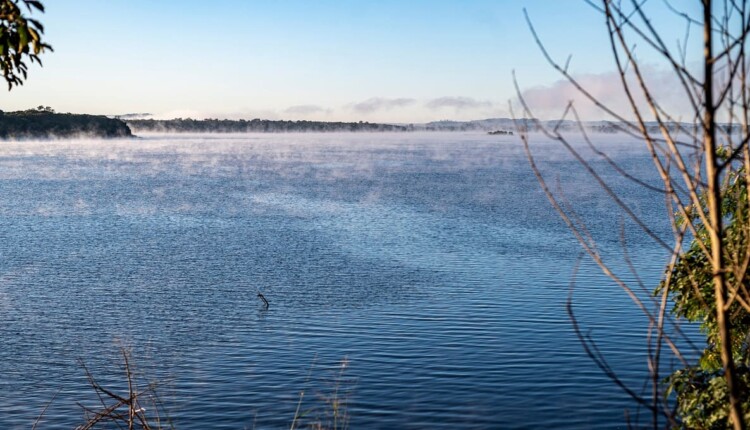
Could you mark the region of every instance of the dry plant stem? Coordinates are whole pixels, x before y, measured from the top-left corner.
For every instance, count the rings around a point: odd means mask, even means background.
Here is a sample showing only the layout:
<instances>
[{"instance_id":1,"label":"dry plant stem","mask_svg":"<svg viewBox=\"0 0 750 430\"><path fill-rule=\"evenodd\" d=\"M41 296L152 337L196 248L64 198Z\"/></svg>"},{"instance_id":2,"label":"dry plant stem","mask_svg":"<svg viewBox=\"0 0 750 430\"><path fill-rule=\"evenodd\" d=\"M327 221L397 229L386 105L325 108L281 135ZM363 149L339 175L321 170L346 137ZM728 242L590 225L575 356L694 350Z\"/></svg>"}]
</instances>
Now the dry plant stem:
<instances>
[{"instance_id":1,"label":"dry plant stem","mask_svg":"<svg viewBox=\"0 0 750 430\"><path fill-rule=\"evenodd\" d=\"M37 427L42 418L52 403L62 390L62 388L56 392L45 406L39 415L35 420L32 426L32 430L36 430Z\"/></svg>"},{"instance_id":2,"label":"dry plant stem","mask_svg":"<svg viewBox=\"0 0 750 430\"><path fill-rule=\"evenodd\" d=\"M653 405L622 382L617 375L606 362L601 353L588 335L584 335L579 326L573 310L573 293L577 274L582 258L580 254L574 267L570 285L568 298L566 302L566 309L572 323L574 331L589 358L617 385L639 404L652 411L656 408Z\"/></svg>"},{"instance_id":3,"label":"dry plant stem","mask_svg":"<svg viewBox=\"0 0 750 430\"><path fill-rule=\"evenodd\" d=\"M623 254L623 259L627 266L629 271L634 278L641 291L649 296L653 293L649 290L647 288L640 276L630 256L627 245L625 229L625 224L621 218L620 223L620 239L621 247ZM650 297L653 304L656 304L656 298Z\"/></svg>"},{"instance_id":4,"label":"dry plant stem","mask_svg":"<svg viewBox=\"0 0 750 430\"><path fill-rule=\"evenodd\" d=\"M704 12L704 109L704 145L706 168L708 183L708 201L711 226L708 230L711 244L711 261L715 294L716 315L720 341L719 347L729 395L730 420L735 430L743 430L745 426L741 403L739 384L731 347L731 321L729 317L729 310L725 305L727 298L727 290L725 284L725 269L723 261L723 253L721 200L720 175L716 161L717 157L715 121L716 109L713 98L713 69L715 59L712 52L712 26L711 22L712 0L703 0Z\"/></svg>"},{"instance_id":5,"label":"dry plant stem","mask_svg":"<svg viewBox=\"0 0 750 430\"><path fill-rule=\"evenodd\" d=\"M736 430L745 428L740 387L732 352L732 327L730 306L737 303L740 308L750 312L750 292L743 282L750 267L750 243L735 242L725 237L722 214L722 190L730 187L730 179L741 173L746 192L750 192L750 99L748 84L750 63L745 58L746 40L750 35L750 20L745 1L726 0L715 12L724 14L716 18L713 14L716 5L710 0L702 0L702 21L678 11L667 1L668 7L687 21L684 43L678 42L679 55L671 52L643 9L643 0L624 1L633 9L627 13L619 0L585 0L603 14L609 34L610 48L634 121L629 121L593 96L568 71L568 62L563 66L552 60L526 15L532 34L543 55L585 98L620 122L617 128L644 140L664 185L664 190L649 185L627 174L593 145L582 127L581 132L586 143L621 175L652 190L666 193L675 243L657 313L651 313L626 285L609 270L596 249L595 242L570 206L552 195L531 156L527 133L520 133L530 164L546 195L586 251L605 273L627 292L648 318L649 325L648 338L649 364L652 387L651 405L663 404L662 414L673 424L674 408L670 412L667 398L660 398L658 374L662 340L667 343L679 359L683 360L664 330L671 273L677 261L686 233L690 233L694 242L710 264L715 301L707 303L690 268L687 274L697 298L707 311L715 314L718 327L718 348L729 394L729 421ZM692 107L692 128L677 120L660 106L645 79L643 67L636 58L633 45L626 40L624 30L642 40L670 65ZM703 77L693 73L686 65L688 38L691 26L700 24L703 31ZM554 128L550 130L534 120L543 133L563 144L625 212L645 231L650 233L617 198L591 167ZM611 372L588 335L582 335L569 305L570 316L587 353L606 374ZM645 117L648 113L654 120L661 137L651 136ZM750 238L750 226L745 219L737 235ZM727 127L716 127L720 108L727 122ZM720 160L719 146L725 147L729 155L724 161ZM525 114L532 115L515 84ZM569 103L564 115L571 111L580 125L580 118ZM653 426L659 425L655 409L651 409ZM679 133L684 133L693 143L682 142ZM697 226L704 228L707 235L699 234ZM680 177L685 189L674 182ZM750 201L744 209L750 213ZM683 153L685 147L695 152ZM673 217L676 212L683 221Z\"/></svg>"},{"instance_id":6,"label":"dry plant stem","mask_svg":"<svg viewBox=\"0 0 750 430\"><path fill-rule=\"evenodd\" d=\"M726 161L725 165L731 166L731 163L741 150L743 155L742 164L744 167L744 176L746 187L750 187L750 151L747 144L750 135L748 128L748 112L749 112L747 84L748 75L747 70L748 64L745 58L745 38L742 38L740 45L739 54L736 64L740 64L740 88L738 92L740 93L739 103L743 114L739 119L744 138L743 143L733 152L731 157ZM750 240L744 250L744 256L741 263L738 264L734 274L738 284L732 288L734 291L732 296L729 300L729 305L736 298L747 311L750 312L750 305L747 300L743 300L741 293L750 301L750 293L746 288L742 281L746 275L750 261ZM745 17L746 13L745 8L746 4L742 1L742 6L739 12L740 16ZM745 227L745 235L750 238L750 224ZM748 201L748 206L747 210L750 214L750 201ZM750 23L750 16L747 21Z\"/></svg>"},{"instance_id":7,"label":"dry plant stem","mask_svg":"<svg viewBox=\"0 0 750 430\"><path fill-rule=\"evenodd\" d=\"M668 250L672 248L650 229L619 197L593 168L572 146L563 136L556 132L551 132L542 126L539 120L532 119L547 137L556 140L562 144L571 155L573 155L582 167L584 167L592 177L614 202L651 238L662 247ZM520 100L526 112L529 113L531 112L522 97Z\"/></svg>"},{"instance_id":8,"label":"dry plant stem","mask_svg":"<svg viewBox=\"0 0 750 430\"><path fill-rule=\"evenodd\" d=\"M153 385L149 384L149 387L141 391L138 390L136 382L129 359L129 352L123 347L124 369L126 374L128 387L128 397L121 396L105 388L96 381L86 366L81 361L81 365L86 373L89 384L94 390L102 406L101 410L94 410L79 403L88 418L83 425L77 427L76 430L89 430L100 424L107 423L112 424L118 428L124 429L122 423L126 425L129 430L137 427L143 430L152 430L149 419L145 415L145 409L141 407L141 398L145 396L153 401L156 417L157 428L161 428L161 420L158 414L159 401L155 394ZM107 399L115 400L113 404L107 405ZM127 413L119 412L123 407L127 407Z\"/></svg>"},{"instance_id":9,"label":"dry plant stem","mask_svg":"<svg viewBox=\"0 0 750 430\"><path fill-rule=\"evenodd\" d=\"M615 42L611 19L613 19L609 12L607 23L610 33L610 39L613 55L616 61L623 87L638 121L637 126L626 120L607 108L603 107L607 113L611 114L628 125L638 130L638 136L645 139L651 153L652 159L666 187L667 192L674 197L676 204L683 215L687 217L687 211L672 187L672 182L670 177L659 158L655 150L657 146L653 138L648 132L645 122L638 109L625 76L625 67L620 61ZM538 38L527 16L527 20L537 43L549 63L559 71L580 91L591 101L599 107L603 106L600 102L584 89L563 69L548 55L542 43ZM667 154L680 153L676 148L677 143L667 131L666 127L660 121L660 128L664 136L664 140L668 145L670 150ZM686 180L691 178L680 156L677 160L678 169ZM699 201L694 183L690 180L686 184L693 201ZM620 37L628 55L629 63L636 67L635 59L625 44L624 38ZM644 86L638 69L635 74L639 77L639 82ZM658 109L651 105L655 112L658 113ZM519 92L522 104L525 104ZM528 111L529 107L523 106ZM697 235L693 228L693 234ZM663 245L667 249L671 248ZM703 250L708 253L707 249Z\"/></svg>"},{"instance_id":10,"label":"dry plant stem","mask_svg":"<svg viewBox=\"0 0 750 430\"><path fill-rule=\"evenodd\" d=\"M649 190L660 193L668 193L666 189L654 186L643 181L635 177L626 171L609 156L595 146L589 137L583 124L574 106L570 103L569 105L574 116L577 124L579 124L579 131L587 144L596 154L602 158L618 173L625 178Z\"/></svg>"},{"instance_id":11,"label":"dry plant stem","mask_svg":"<svg viewBox=\"0 0 750 430\"><path fill-rule=\"evenodd\" d=\"M567 71L567 67L562 67L551 58L544 45L539 38L533 25L531 22L525 9L524 10L524 15L536 44L549 64L569 81L574 87L578 91L597 107L615 119L621 122L623 126L629 128L640 136L640 130L636 125L605 105L592 94L584 87ZM685 146L694 147L694 145L687 143L677 143ZM591 4L588 0L587 3Z\"/></svg>"},{"instance_id":12,"label":"dry plant stem","mask_svg":"<svg viewBox=\"0 0 750 430\"><path fill-rule=\"evenodd\" d=\"M550 190L546 182L537 166L534 158L529 146L528 135L520 128L516 121L516 127L519 131L519 135L524 145L524 149L532 170L547 198L569 228L586 252L603 272L607 276L615 282L631 299L643 313L649 321L650 324L655 324L655 318L642 301L628 285L614 273L602 259L593 245L586 240L583 234L571 219ZM683 364L687 365L687 362L676 345L668 334L664 333L664 340L669 346L675 355Z\"/></svg>"},{"instance_id":13,"label":"dry plant stem","mask_svg":"<svg viewBox=\"0 0 750 430\"><path fill-rule=\"evenodd\" d=\"M135 413L135 408L133 398L131 397L128 402L128 415L129 413L128 422L128 430L133 430L133 426ZM128 362L127 355L124 356L128 387L128 392L131 393L133 392L133 380L132 375L130 370L130 366Z\"/></svg>"},{"instance_id":14,"label":"dry plant stem","mask_svg":"<svg viewBox=\"0 0 750 430\"><path fill-rule=\"evenodd\" d=\"M298 421L301 417L300 413L300 409L302 404L305 392L303 389L300 393L299 398L293 420L289 430L294 430L295 427ZM317 353L316 353L310 366L304 383L309 383L312 373L317 361Z\"/></svg>"},{"instance_id":15,"label":"dry plant stem","mask_svg":"<svg viewBox=\"0 0 750 430\"><path fill-rule=\"evenodd\" d=\"M299 417L299 413L304 396L304 391L300 391L299 399L297 405L292 423L290 427L290 430L294 430L297 421Z\"/></svg>"},{"instance_id":16,"label":"dry plant stem","mask_svg":"<svg viewBox=\"0 0 750 430\"><path fill-rule=\"evenodd\" d=\"M648 42L654 44L650 39L635 26L629 18L625 21L622 11L610 1L604 0L604 8L599 9L605 17L608 30L612 54L618 68L622 86L628 99L631 109L637 120L637 124L632 126L638 130L637 137L646 139L647 144L652 148L655 142L653 137L649 133L626 78L626 70L629 65L634 71L649 107L653 112L663 134L665 130L664 123L661 117L664 113L658 106L645 85L636 59L633 54L633 49L628 46L622 33L622 27L626 24ZM675 66L676 74L685 87L686 92L693 99L690 87L686 83L686 79L694 84L698 83L697 79L690 74L682 64L681 66ZM665 155L673 155L672 147L678 144L668 132L663 138L663 142L669 144L671 150ZM625 65L622 64L617 47L618 43L622 46L628 61ZM684 131L695 141L696 135L685 130L681 124L672 121L672 125L678 126L680 131ZM624 23L618 24L615 19L615 15L623 19ZM675 61L669 58L672 64L676 65ZM693 105L697 113L698 108ZM689 146L697 148L694 144Z\"/></svg>"},{"instance_id":17,"label":"dry plant stem","mask_svg":"<svg viewBox=\"0 0 750 430\"><path fill-rule=\"evenodd\" d=\"M683 241L685 229L680 230L683 233L675 243L674 251L666 270L667 275L662 290L658 313L657 329L657 339L653 362L655 366L651 372L652 377L654 404L658 403L660 396L664 415L668 417L673 426L676 427L676 423L674 423L674 410L670 410L669 398L656 387L661 387L659 373L660 353L661 355L663 336L663 329L666 315L666 311L668 307L669 289L671 282L673 270L678 261ZM658 428L658 418L654 416L653 427ZM682 334L682 331L676 327L677 331ZM689 340L686 335L684 338Z\"/></svg>"},{"instance_id":18,"label":"dry plant stem","mask_svg":"<svg viewBox=\"0 0 750 430\"><path fill-rule=\"evenodd\" d=\"M704 98L707 102L704 106L703 110L704 114L704 121L703 126L704 132L704 136L710 136L709 138L704 137L704 143L711 143L711 150L708 149L708 145L704 145L707 170L711 169L709 181L713 180L715 182L706 184L709 194L713 196L711 188L720 199L720 190L719 177L721 168L717 167L715 139L716 128L715 125L715 119L716 105L709 101L713 100L713 79L704 79ZM684 164L678 164L679 169L683 175L688 186L691 190L692 206L696 209L704 224L710 232L718 227L720 231L722 227L713 220L720 219L720 215L707 220L702 210L702 205L695 192L697 190L692 185L694 179L696 184L702 185L695 179L700 171L699 164L694 169L694 174L690 175L684 167ZM645 95L654 116L658 118L655 106L636 64L634 68L638 77L638 81ZM718 252L720 256L723 250L717 250L713 246L710 252L702 241L698 241L704 252L715 262L716 257L713 253ZM615 31L628 56L632 59L632 54L628 51L624 41L620 27L614 25ZM705 62L711 69L706 72L710 71L711 75L706 76L713 76L713 60L710 56L705 58L709 59ZM669 140L669 133L659 120L661 131L668 142ZM636 115L639 115L638 110L631 98L631 104ZM707 127L708 123L706 118L711 117L711 131ZM627 90L627 83L624 79L624 75L621 73L623 85ZM721 233L713 232L712 238L721 237ZM747 136L743 140L740 146L743 147L747 144ZM609 14L608 4L605 4L605 11ZM676 147L672 146L671 151L676 152ZM732 79L736 72L736 68L732 72ZM717 205L719 212L721 206L719 201ZM678 156L676 161L681 162L681 157ZM726 288L722 285L722 291L726 292ZM728 90L723 94L731 94ZM710 12L710 5L706 10ZM726 303L726 298L721 300ZM614 46L613 51L617 55ZM644 137L647 134L644 129ZM709 211L717 209L709 208ZM697 235L693 235L697 240ZM722 276L724 271L722 267Z\"/></svg>"},{"instance_id":19,"label":"dry plant stem","mask_svg":"<svg viewBox=\"0 0 750 430\"><path fill-rule=\"evenodd\" d=\"M610 32L611 51L618 67L622 86L625 91L633 113L636 117L642 136L650 148L654 145L643 117L631 91L625 75L625 70L619 58L617 43L621 46L635 75L639 87L667 145L672 159L676 162L676 168L681 175L689 193L690 198L693 204L693 209L704 224L708 225L708 220L701 206L697 188L699 184L697 175L691 175L681 154L668 128L661 117L655 101L645 82L644 78L632 51L626 42L622 31L622 27L615 22L615 17L610 6L611 0L603 0L605 13L607 18L607 26ZM660 161L652 156L663 180L668 181ZM677 206L684 206L679 200Z\"/></svg>"},{"instance_id":20,"label":"dry plant stem","mask_svg":"<svg viewBox=\"0 0 750 430\"><path fill-rule=\"evenodd\" d=\"M598 253L596 241L589 231L584 222L573 208L570 202L568 202L560 184L558 178L557 185L557 194L560 206L569 216L571 218L571 222L576 225L576 227L585 239L593 251Z\"/></svg>"},{"instance_id":21,"label":"dry plant stem","mask_svg":"<svg viewBox=\"0 0 750 430\"><path fill-rule=\"evenodd\" d=\"M684 63L678 62L666 46L659 34L643 11L641 4L634 0L630 0L634 10L644 23L649 34L633 23L632 19L624 15L621 8L610 0L604 0L605 6L604 10L599 9L611 18L619 18L621 22L636 33L639 37L653 48L669 62L684 89L694 111L697 111L699 96L697 89L700 85L700 81L693 76L688 70ZM596 7L591 0L587 0L588 3Z\"/></svg>"},{"instance_id":22,"label":"dry plant stem","mask_svg":"<svg viewBox=\"0 0 750 430\"><path fill-rule=\"evenodd\" d=\"M649 333L654 330L658 331L659 345L662 339L682 363L687 366L687 362L680 351L670 337L664 330L663 320L659 321L625 282L617 276L601 258L589 236L583 231L579 227L549 189L546 182L536 164L530 148L527 133L516 124L519 135L524 145L524 149L532 169L548 199L587 253L607 276L623 289L648 319L649 325ZM659 406L662 398L659 383L658 372L654 380L654 369L658 369L658 363L659 355L649 354L649 366L651 379L652 389L651 399L647 399L637 393L620 380L615 371L611 368L591 337L582 333L572 309L572 289L568 304L568 310L575 332L582 344L586 353L594 362L611 380L640 405L646 407L651 414L653 423L658 423L658 415L664 408ZM548 136L562 142L568 151L572 153L591 174L592 170L588 165L567 142L562 136L553 134L543 128ZM529 109L518 90L519 97L527 115L533 117ZM675 259L678 251L670 248L670 251ZM668 416L669 421L673 421L673 417ZM651 351L651 342L649 342L649 351ZM657 315L663 315L662 311Z\"/></svg>"}]
</instances>

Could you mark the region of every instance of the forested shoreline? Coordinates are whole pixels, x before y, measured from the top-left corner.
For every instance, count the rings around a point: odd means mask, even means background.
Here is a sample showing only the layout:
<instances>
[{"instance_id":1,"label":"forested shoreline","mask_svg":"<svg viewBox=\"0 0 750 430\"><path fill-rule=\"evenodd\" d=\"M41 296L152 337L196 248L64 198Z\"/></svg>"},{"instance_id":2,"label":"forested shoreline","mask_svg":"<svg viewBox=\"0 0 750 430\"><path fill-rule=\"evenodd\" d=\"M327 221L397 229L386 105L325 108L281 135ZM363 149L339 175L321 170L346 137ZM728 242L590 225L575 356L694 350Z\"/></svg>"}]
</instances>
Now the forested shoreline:
<instances>
[{"instance_id":1,"label":"forested shoreline","mask_svg":"<svg viewBox=\"0 0 750 430\"><path fill-rule=\"evenodd\" d=\"M501 118L467 121L436 121L420 124L390 124L363 122L334 122L299 120L278 120L258 119L246 120L177 118L164 120L160 119L129 118L128 115L113 116L64 113L57 113L50 107L40 106L34 109L11 112L0 111L0 139L7 140L72 138L81 137L104 138L128 138L140 133L281 133L304 132L404 132L424 131L435 132L486 132L490 134L510 134L519 126L528 131L540 131L540 127L554 125L558 131L571 132L583 125L589 132L610 134L624 131L625 125L616 122L600 121L577 123L573 121L542 121L531 119L522 119L515 122L511 119ZM737 126L718 124L725 132L737 132ZM646 123L648 133L660 133L657 125ZM690 129L690 124L679 124L668 127Z\"/></svg>"},{"instance_id":2,"label":"forested shoreline","mask_svg":"<svg viewBox=\"0 0 750 430\"><path fill-rule=\"evenodd\" d=\"M49 107L41 107L25 111L7 112L0 111L0 139L10 140L29 139L70 138L81 137L118 138L133 137L131 130L122 120L99 115L74 114L70 113L57 113Z\"/></svg>"},{"instance_id":3,"label":"forested shoreline","mask_svg":"<svg viewBox=\"0 0 750 430\"><path fill-rule=\"evenodd\" d=\"M146 132L209 133L207 132L226 133L271 132L388 132L409 131L409 127L405 126L364 122L339 122L275 120L255 119L250 120L206 119L201 120L177 118L167 120L145 119L132 119L124 120L135 133Z\"/></svg>"}]
</instances>

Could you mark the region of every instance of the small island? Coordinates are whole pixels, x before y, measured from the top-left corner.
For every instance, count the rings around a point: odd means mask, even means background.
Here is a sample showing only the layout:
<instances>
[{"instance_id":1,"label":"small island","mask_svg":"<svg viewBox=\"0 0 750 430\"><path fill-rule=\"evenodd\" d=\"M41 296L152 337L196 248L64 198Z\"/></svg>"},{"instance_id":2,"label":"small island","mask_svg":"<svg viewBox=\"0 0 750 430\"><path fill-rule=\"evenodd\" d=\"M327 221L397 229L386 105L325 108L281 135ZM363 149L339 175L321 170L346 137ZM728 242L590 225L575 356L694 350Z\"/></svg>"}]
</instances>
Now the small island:
<instances>
[{"instance_id":1,"label":"small island","mask_svg":"<svg viewBox=\"0 0 750 430\"><path fill-rule=\"evenodd\" d=\"M491 135L513 135L513 133L512 131L500 130L496 130L492 131L489 131L488 134Z\"/></svg>"},{"instance_id":2,"label":"small island","mask_svg":"<svg viewBox=\"0 0 750 430\"><path fill-rule=\"evenodd\" d=\"M131 130L122 120L99 115L93 115L62 113L57 113L49 107L39 106L38 108L23 111L7 112L0 111L0 139L9 140L32 139L47 139L85 137L90 138L122 138L133 137Z\"/></svg>"}]
</instances>

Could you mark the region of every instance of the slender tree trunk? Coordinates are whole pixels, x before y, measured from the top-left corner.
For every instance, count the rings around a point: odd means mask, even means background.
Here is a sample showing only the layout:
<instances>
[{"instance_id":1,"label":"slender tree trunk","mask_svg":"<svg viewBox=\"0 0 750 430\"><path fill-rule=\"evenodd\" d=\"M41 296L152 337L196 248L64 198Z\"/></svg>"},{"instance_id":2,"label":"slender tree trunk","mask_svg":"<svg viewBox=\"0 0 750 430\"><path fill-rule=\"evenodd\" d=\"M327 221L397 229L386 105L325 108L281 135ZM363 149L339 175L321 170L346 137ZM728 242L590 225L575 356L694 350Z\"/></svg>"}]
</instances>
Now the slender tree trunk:
<instances>
[{"instance_id":1,"label":"slender tree trunk","mask_svg":"<svg viewBox=\"0 0 750 430\"><path fill-rule=\"evenodd\" d=\"M730 418L735 430L745 430L745 425L742 410L740 391L732 352L731 331L731 323L726 306L727 296L725 273L725 267L722 257L723 251L720 176L717 164L716 141L716 110L713 99L713 72L714 60L712 52L712 0L704 0L704 109L704 145L708 192L709 219L711 224L709 228L711 248L711 259L715 292L716 315L719 332L721 357L727 383L730 407Z\"/></svg>"}]
</instances>

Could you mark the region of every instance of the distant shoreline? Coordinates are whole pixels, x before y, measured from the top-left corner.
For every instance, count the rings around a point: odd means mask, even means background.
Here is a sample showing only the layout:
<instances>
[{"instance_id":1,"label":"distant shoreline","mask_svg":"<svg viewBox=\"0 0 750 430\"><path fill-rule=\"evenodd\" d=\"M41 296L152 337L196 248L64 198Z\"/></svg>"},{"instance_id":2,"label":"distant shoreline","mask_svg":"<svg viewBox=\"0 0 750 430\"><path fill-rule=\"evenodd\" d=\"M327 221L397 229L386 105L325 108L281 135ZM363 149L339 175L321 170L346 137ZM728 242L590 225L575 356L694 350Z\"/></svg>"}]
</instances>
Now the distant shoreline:
<instances>
[{"instance_id":1,"label":"distant shoreline","mask_svg":"<svg viewBox=\"0 0 750 430\"><path fill-rule=\"evenodd\" d=\"M273 120L259 119L245 120L176 118L167 120L155 119L137 119L129 115L115 116L57 113L49 107L39 106L38 108L24 111L8 112L0 111L0 140L64 139L85 138L136 138L138 134L164 133L173 134L204 134L208 133L227 134L254 133L380 133L429 132L480 132L492 135L514 135L517 125L531 132L541 131L541 127L550 127L562 132L576 132L582 126L588 132L610 134L625 130L624 124L604 121L588 121L580 124L572 121L542 121L531 119L492 118L483 120L459 121L444 120L418 124L390 124L364 122L336 122L297 120ZM657 132L656 125L646 124Z\"/></svg>"},{"instance_id":2,"label":"distant shoreline","mask_svg":"<svg viewBox=\"0 0 750 430\"><path fill-rule=\"evenodd\" d=\"M411 131L408 126L362 122L340 122L269 120L256 119L250 120L227 120L211 119L197 120L189 118L185 119L179 118L167 120L145 119L126 119L125 123L129 126L133 133L152 132L185 133L272 133L297 132L404 132Z\"/></svg>"}]
</instances>

